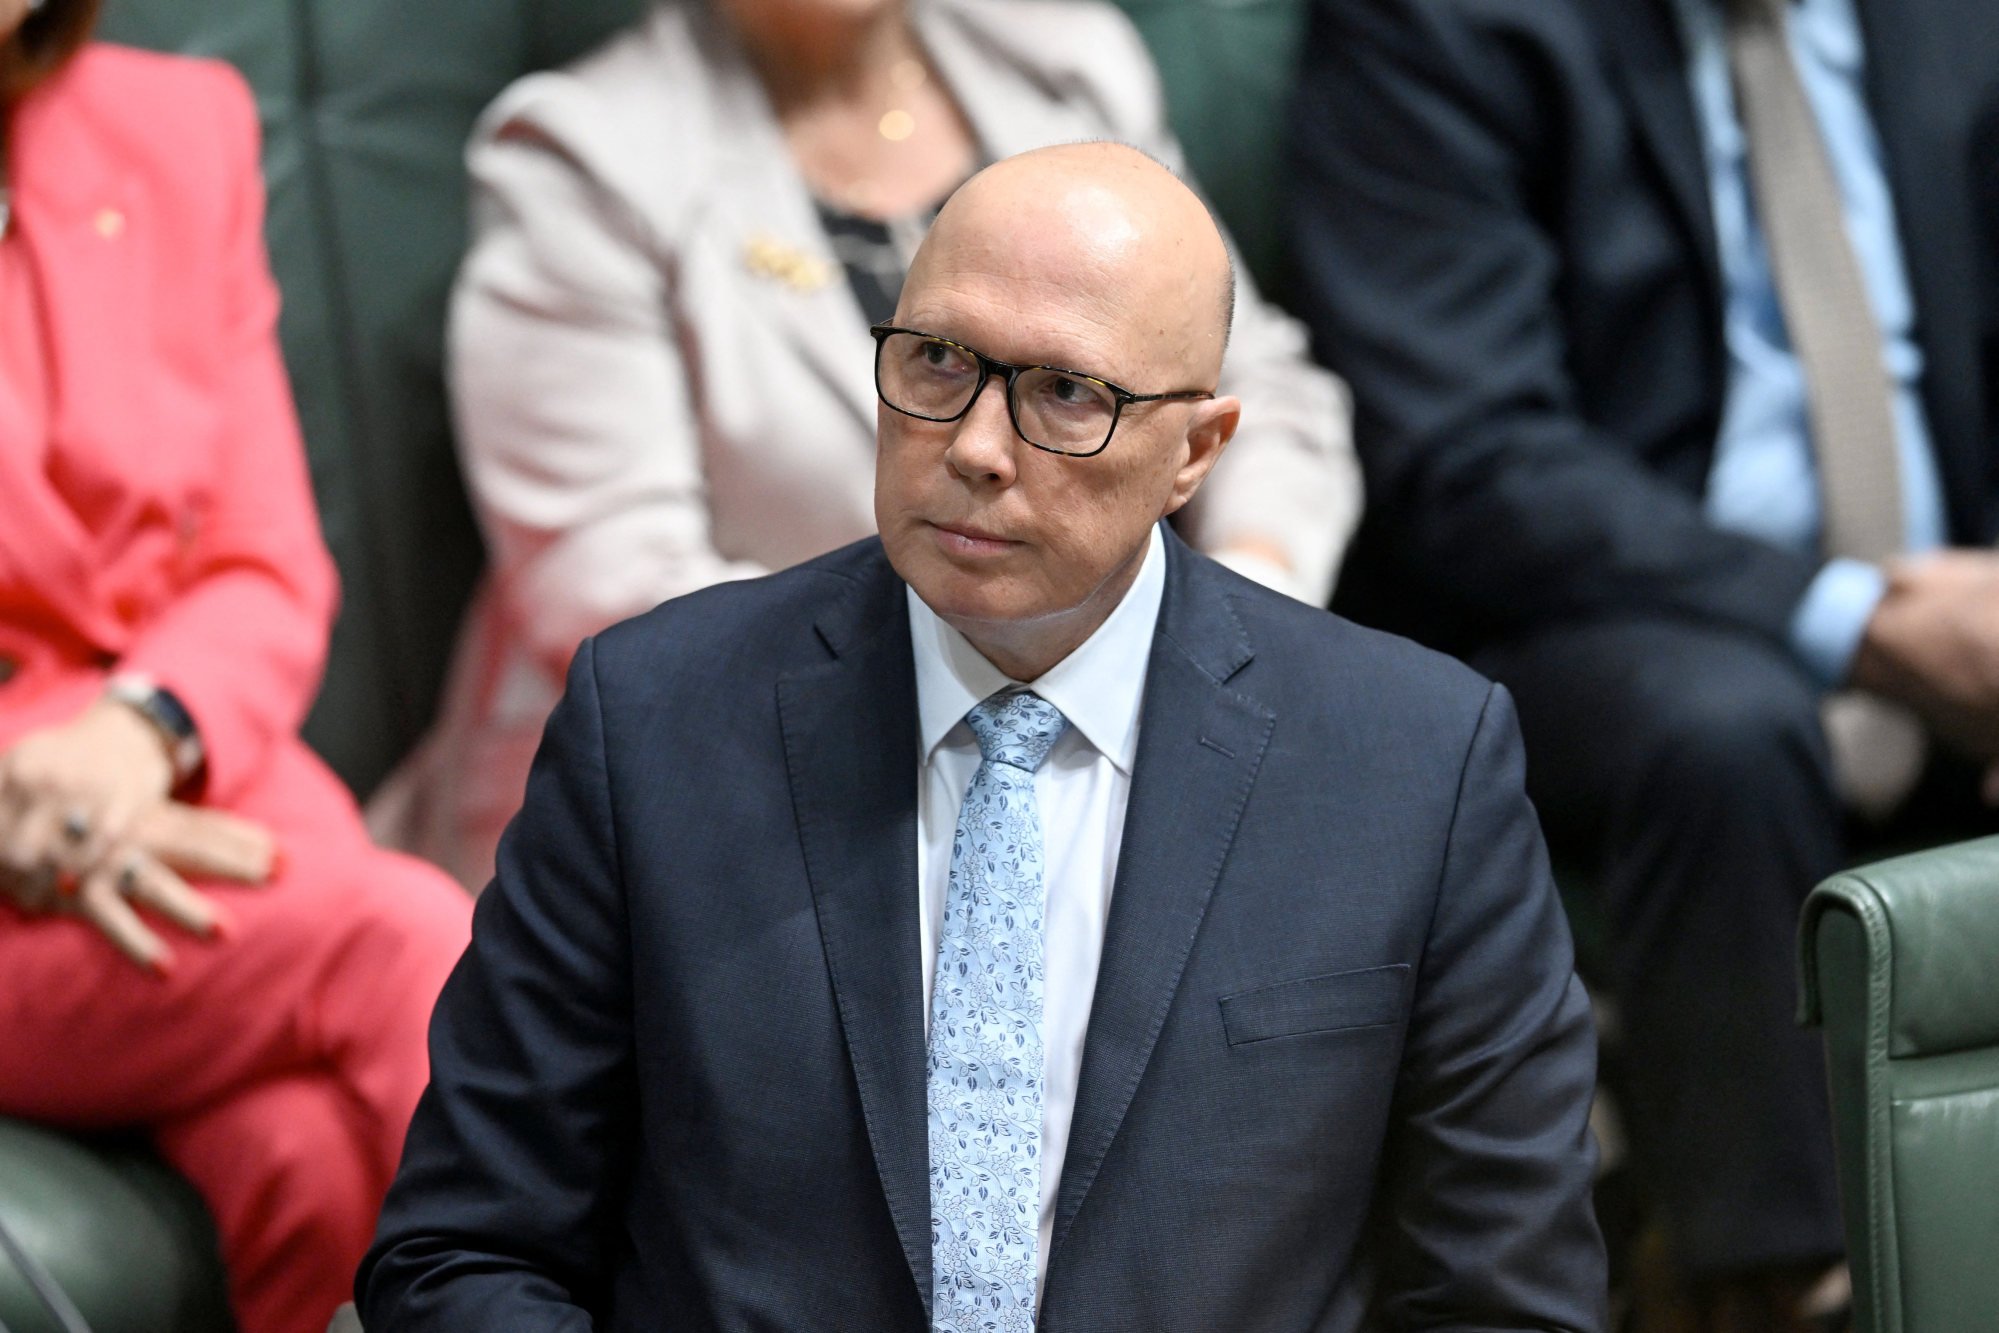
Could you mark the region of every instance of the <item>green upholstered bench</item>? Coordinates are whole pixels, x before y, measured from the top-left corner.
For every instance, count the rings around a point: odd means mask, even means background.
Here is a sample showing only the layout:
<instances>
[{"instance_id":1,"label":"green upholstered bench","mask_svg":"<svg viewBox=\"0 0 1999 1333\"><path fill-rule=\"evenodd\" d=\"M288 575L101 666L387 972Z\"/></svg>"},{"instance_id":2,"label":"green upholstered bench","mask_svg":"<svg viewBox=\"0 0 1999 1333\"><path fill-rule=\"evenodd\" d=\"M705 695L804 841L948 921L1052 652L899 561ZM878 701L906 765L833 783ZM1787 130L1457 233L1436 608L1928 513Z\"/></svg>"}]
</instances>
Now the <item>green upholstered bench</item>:
<instances>
[{"instance_id":1,"label":"green upholstered bench","mask_svg":"<svg viewBox=\"0 0 1999 1333\"><path fill-rule=\"evenodd\" d=\"M79 1140L16 1121L0 1119L0 1226L52 1276L95 1333L223 1333L232 1328L212 1225L198 1197L139 1142L127 1139ZM62 1326L43 1306L24 1273L0 1247L0 1324L15 1333L63 1333Z\"/></svg>"},{"instance_id":2,"label":"green upholstered bench","mask_svg":"<svg viewBox=\"0 0 1999 1333\"><path fill-rule=\"evenodd\" d=\"M1800 932L1802 1012L1824 1028L1841 1190L1859 1333L1922 1333L1999 1327L1999 836L1862 866L1827 880L1806 901Z\"/></svg>"},{"instance_id":3,"label":"green upholstered bench","mask_svg":"<svg viewBox=\"0 0 1999 1333\"><path fill-rule=\"evenodd\" d=\"M1305 0L1118 0L1146 39L1160 70L1172 125L1186 152L1190 169L1225 221L1248 266L1267 295L1282 303L1285 297L1280 201L1286 119L1306 18Z\"/></svg>"}]
</instances>

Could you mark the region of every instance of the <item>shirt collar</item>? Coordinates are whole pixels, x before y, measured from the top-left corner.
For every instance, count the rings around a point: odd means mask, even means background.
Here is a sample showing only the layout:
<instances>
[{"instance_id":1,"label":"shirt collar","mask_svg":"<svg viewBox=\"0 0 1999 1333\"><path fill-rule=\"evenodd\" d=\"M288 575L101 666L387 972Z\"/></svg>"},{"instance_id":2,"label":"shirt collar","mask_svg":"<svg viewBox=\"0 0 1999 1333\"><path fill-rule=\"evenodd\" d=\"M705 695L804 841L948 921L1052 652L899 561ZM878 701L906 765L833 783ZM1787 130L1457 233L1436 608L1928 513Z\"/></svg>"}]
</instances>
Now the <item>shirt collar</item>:
<instances>
[{"instance_id":1,"label":"shirt collar","mask_svg":"<svg viewBox=\"0 0 1999 1333\"><path fill-rule=\"evenodd\" d=\"M1165 586L1164 540L1155 524L1138 575L1116 608L1084 643L1034 682L1013 682L910 590L906 588L914 656L921 762L927 764L940 743L977 703L1009 685L1025 685L1058 709L1087 742L1129 778L1134 767L1143 686Z\"/></svg>"}]
</instances>

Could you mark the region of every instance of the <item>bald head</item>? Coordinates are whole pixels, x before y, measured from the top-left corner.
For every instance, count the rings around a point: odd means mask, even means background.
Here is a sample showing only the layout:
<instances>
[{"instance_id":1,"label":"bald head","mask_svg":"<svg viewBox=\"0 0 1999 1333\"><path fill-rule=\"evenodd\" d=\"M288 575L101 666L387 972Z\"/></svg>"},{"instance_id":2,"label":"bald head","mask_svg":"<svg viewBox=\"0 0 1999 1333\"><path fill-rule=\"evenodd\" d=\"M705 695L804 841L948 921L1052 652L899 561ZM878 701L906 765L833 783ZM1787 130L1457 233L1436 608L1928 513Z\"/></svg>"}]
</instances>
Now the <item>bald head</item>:
<instances>
[{"instance_id":1,"label":"bald head","mask_svg":"<svg viewBox=\"0 0 1999 1333\"><path fill-rule=\"evenodd\" d=\"M1095 320L1106 345L1087 349L1098 354L1115 351L1127 384L1146 389L1158 377L1213 386L1220 369L1233 307L1234 277L1228 250L1204 202L1168 169L1138 150L1116 143L1079 143L1037 150L1003 160L975 175L948 200L911 267L898 323L933 283L955 288L980 286L1014 303L1026 324L1035 323L1035 311L1063 309L1081 321Z\"/></svg>"},{"instance_id":2,"label":"bald head","mask_svg":"<svg viewBox=\"0 0 1999 1333\"><path fill-rule=\"evenodd\" d=\"M878 331L876 518L889 561L918 596L1008 676L1031 681L1076 648L1106 619L1136 578L1158 522L1189 502L1233 435L1242 404L1218 389L1232 283L1227 249L1201 200L1165 168L1132 148L1100 143L1047 149L1001 161L968 181L945 206L912 264L891 330ZM992 374L994 360L1018 367L1053 367L1069 374ZM1118 400L1091 379L1122 387L1131 397Z\"/></svg>"}]
</instances>

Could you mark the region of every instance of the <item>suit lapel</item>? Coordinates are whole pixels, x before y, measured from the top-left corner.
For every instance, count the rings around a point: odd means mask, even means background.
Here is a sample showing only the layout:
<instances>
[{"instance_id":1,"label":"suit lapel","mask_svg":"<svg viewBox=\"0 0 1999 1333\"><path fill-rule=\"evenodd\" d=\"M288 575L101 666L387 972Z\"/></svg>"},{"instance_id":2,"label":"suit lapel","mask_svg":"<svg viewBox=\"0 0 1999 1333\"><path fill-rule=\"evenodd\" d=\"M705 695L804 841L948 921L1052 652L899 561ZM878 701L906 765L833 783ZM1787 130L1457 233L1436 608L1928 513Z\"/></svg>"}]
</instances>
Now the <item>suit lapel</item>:
<instances>
[{"instance_id":1,"label":"suit lapel","mask_svg":"<svg viewBox=\"0 0 1999 1333\"><path fill-rule=\"evenodd\" d=\"M831 980L871 1144L893 1221L927 1312L931 1300L926 1078L917 897L917 738L914 669L902 586L880 558L875 576L820 619L819 634L835 656L831 662L786 676L778 685L779 715L799 832Z\"/></svg>"},{"instance_id":2,"label":"suit lapel","mask_svg":"<svg viewBox=\"0 0 1999 1333\"><path fill-rule=\"evenodd\" d=\"M1675 211L1700 258L1704 289L1717 330L1722 317L1721 277L1702 140L1689 86L1683 42L1667 0L1604 0L1602 21L1617 75L1627 93L1637 134L1658 172Z\"/></svg>"},{"instance_id":3,"label":"suit lapel","mask_svg":"<svg viewBox=\"0 0 1999 1333\"><path fill-rule=\"evenodd\" d=\"M1168 586L1146 680L1140 738L1100 969L1086 1038L1076 1103L1058 1196L1051 1251L1054 1260L1126 1115L1169 1010L1274 726L1275 714L1227 683L1253 656L1246 634L1230 608L1218 573L1168 534Z\"/></svg>"}]
</instances>

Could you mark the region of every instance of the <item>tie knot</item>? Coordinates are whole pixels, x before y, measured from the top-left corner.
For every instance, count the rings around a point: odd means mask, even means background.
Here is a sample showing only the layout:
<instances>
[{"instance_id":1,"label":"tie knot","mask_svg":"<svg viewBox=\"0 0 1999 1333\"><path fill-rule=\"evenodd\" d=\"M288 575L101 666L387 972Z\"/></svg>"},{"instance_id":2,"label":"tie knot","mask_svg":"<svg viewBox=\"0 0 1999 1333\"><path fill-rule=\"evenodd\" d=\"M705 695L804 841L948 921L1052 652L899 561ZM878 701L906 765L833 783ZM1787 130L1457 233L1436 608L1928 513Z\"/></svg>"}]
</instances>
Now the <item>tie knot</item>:
<instances>
[{"instance_id":1,"label":"tie knot","mask_svg":"<svg viewBox=\"0 0 1999 1333\"><path fill-rule=\"evenodd\" d=\"M989 763L1004 764L1030 772L1036 771L1068 723L1058 709L1030 691L1005 690L986 698L965 716L978 741L983 759Z\"/></svg>"}]
</instances>

